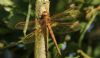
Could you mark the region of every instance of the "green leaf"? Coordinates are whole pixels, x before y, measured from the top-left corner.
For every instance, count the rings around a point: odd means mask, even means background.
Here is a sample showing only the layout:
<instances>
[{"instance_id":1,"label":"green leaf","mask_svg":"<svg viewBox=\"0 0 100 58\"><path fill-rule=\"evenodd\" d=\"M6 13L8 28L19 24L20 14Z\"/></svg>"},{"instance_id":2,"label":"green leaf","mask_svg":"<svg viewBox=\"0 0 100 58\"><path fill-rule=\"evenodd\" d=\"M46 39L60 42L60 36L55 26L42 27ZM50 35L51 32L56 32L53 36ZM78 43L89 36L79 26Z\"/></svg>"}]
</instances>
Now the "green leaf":
<instances>
[{"instance_id":1,"label":"green leaf","mask_svg":"<svg viewBox=\"0 0 100 58\"><path fill-rule=\"evenodd\" d=\"M94 0L90 3L94 5L100 4L100 0Z\"/></svg>"},{"instance_id":2,"label":"green leaf","mask_svg":"<svg viewBox=\"0 0 100 58\"><path fill-rule=\"evenodd\" d=\"M94 56L96 57L100 56L100 46L97 46L94 51ZM100 44L99 43L99 45L100 45Z\"/></svg>"},{"instance_id":3,"label":"green leaf","mask_svg":"<svg viewBox=\"0 0 100 58\"><path fill-rule=\"evenodd\" d=\"M5 10L9 12L13 9L10 7L4 7Z\"/></svg>"},{"instance_id":4,"label":"green leaf","mask_svg":"<svg viewBox=\"0 0 100 58\"><path fill-rule=\"evenodd\" d=\"M5 6L9 6L13 5L13 2L10 0L0 0L0 4Z\"/></svg>"}]
</instances>

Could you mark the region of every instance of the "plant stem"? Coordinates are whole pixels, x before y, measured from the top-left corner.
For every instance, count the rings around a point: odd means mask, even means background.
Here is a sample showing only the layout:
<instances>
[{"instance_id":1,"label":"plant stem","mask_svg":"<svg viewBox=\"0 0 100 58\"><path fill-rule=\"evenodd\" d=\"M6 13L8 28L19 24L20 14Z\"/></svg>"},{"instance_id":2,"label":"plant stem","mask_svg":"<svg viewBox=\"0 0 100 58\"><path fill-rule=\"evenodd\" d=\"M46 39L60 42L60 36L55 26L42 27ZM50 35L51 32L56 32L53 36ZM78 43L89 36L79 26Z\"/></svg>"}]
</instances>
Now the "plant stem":
<instances>
[{"instance_id":1,"label":"plant stem","mask_svg":"<svg viewBox=\"0 0 100 58\"><path fill-rule=\"evenodd\" d=\"M36 0L36 5L35 10L36 8L36 13L35 26L36 30L35 31L35 48L34 52L35 50L34 54L35 54L34 58L47 58L45 44L45 38L41 29L42 26L40 25L38 20L41 16L44 11L47 11L49 14L49 0Z\"/></svg>"},{"instance_id":2,"label":"plant stem","mask_svg":"<svg viewBox=\"0 0 100 58\"><path fill-rule=\"evenodd\" d=\"M81 47L83 39L87 30L89 29L91 25L94 21L97 14L97 11L92 17L88 23L85 29L81 34L80 38L79 39L79 47Z\"/></svg>"},{"instance_id":3,"label":"plant stem","mask_svg":"<svg viewBox=\"0 0 100 58\"><path fill-rule=\"evenodd\" d=\"M27 18L26 16L26 21L23 31L25 37L26 35L26 34L28 27L30 17L31 9L32 6L31 5L30 0L29 0L28 11Z\"/></svg>"}]
</instances>

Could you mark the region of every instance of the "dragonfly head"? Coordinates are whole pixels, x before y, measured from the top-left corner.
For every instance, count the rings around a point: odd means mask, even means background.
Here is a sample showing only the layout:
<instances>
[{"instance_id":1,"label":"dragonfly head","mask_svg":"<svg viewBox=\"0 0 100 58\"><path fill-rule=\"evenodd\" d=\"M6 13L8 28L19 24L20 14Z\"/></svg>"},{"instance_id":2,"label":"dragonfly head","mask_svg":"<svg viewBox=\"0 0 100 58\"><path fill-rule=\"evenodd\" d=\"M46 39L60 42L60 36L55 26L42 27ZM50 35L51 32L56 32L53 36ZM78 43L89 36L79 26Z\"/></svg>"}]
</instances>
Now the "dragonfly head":
<instances>
[{"instance_id":1,"label":"dragonfly head","mask_svg":"<svg viewBox=\"0 0 100 58\"><path fill-rule=\"evenodd\" d=\"M49 16L48 12L46 11L44 11L41 16L41 19L45 19L44 18Z\"/></svg>"}]
</instances>

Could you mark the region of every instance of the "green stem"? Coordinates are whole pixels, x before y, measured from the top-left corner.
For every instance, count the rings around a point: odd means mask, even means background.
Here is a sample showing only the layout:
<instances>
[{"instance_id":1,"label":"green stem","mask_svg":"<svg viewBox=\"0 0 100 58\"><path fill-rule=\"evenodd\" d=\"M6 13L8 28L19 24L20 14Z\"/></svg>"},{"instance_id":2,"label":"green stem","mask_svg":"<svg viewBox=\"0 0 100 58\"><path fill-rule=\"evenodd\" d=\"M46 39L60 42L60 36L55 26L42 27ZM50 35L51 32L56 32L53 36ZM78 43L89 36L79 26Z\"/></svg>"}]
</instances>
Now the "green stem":
<instances>
[{"instance_id":1,"label":"green stem","mask_svg":"<svg viewBox=\"0 0 100 58\"><path fill-rule=\"evenodd\" d=\"M26 16L26 21L23 31L25 37L26 35L26 34L28 27L30 17L31 9L32 6L31 5L30 0L29 0L28 11L27 18Z\"/></svg>"},{"instance_id":2,"label":"green stem","mask_svg":"<svg viewBox=\"0 0 100 58\"><path fill-rule=\"evenodd\" d=\"M81 47L83 39L87 30L89 29L91 25L94 21L97 14L97 11L92 17L88 23L85 29L81 34L80 38L79 39L79 47Z\"/></svg>"}]
</instances>

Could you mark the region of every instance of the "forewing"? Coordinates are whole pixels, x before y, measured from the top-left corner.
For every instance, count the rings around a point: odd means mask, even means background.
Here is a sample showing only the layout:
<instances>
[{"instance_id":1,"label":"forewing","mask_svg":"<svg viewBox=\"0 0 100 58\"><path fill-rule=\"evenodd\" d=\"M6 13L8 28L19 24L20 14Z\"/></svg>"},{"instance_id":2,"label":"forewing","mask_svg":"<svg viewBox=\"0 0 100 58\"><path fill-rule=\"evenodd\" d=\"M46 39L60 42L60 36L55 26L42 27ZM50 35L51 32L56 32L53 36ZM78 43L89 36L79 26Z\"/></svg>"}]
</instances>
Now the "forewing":
<instances>
[{"instance_id":1,"label":"forewing","mask_svg":"<svg viewBox=\"0 0 100 58\"><path fill-rule=\"evenodd\" d=\"M59 33L68 33L72 32L79 31L81 27L79 22L77 21L73 22L69 22L65 23L58 23L56 22L51 24L54 31ZM60 32L58 32L58 31L59 31Z\"/></svg>"},{"instance_id":2,"label":"forewing","mask_svg":"<svg viewBox=\"0 0 100 58\"><path fill-rule=\"evenodd\" d=\"M15 25L15 29L23 30L25 25L25 22L19 22ZM30 21L28 25L28 30L33 30L35 25L35 22L34 21Z\"/></svg>"}]
</instances>

